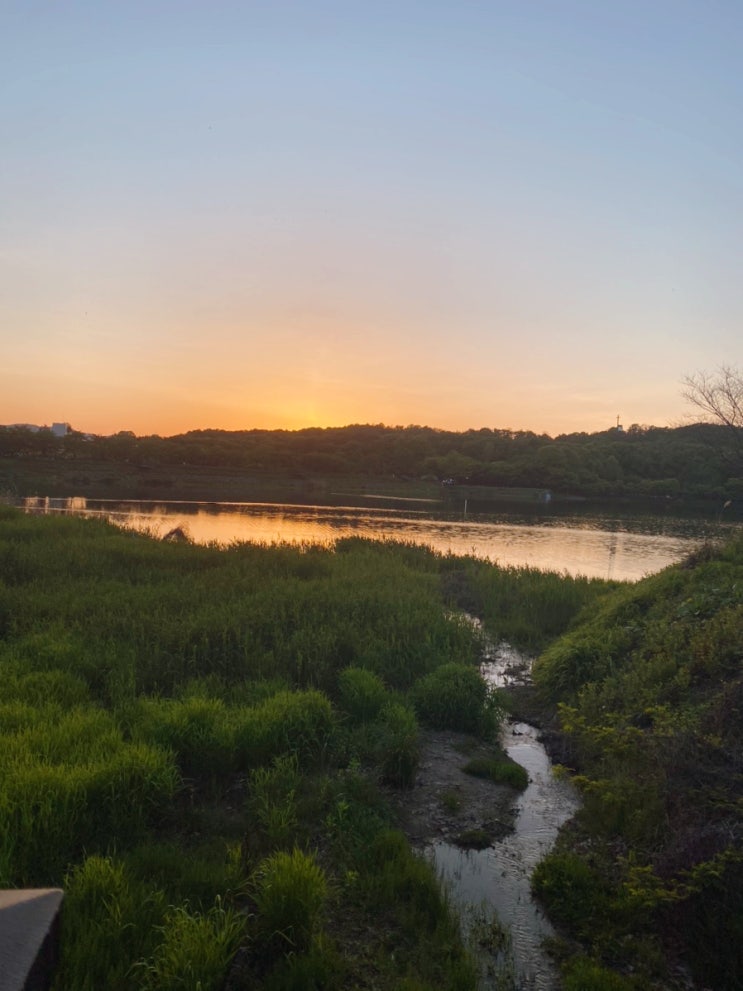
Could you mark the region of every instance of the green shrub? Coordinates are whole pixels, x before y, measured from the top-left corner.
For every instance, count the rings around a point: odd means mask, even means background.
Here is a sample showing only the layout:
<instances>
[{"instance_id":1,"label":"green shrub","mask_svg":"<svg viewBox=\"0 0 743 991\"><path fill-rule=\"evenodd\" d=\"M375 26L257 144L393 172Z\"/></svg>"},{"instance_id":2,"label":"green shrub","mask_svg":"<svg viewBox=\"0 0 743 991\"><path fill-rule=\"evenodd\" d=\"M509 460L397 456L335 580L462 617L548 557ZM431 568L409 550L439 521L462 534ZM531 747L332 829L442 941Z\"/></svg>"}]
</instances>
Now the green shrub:
<instances>
[{"instance_id":1,"label":"green shrub","mask_svg":"<svg viewBox=\"0 0 743 991\"><path fill-rule=\"evenodd\" d=\"M550 916L579 933L586 935L596 932L605 918L608 907L608 893L606 881L582 858L572 853L552 852L538 864L532 876L532 887L535 894L544 904Z\"/></svg>"},{"instance_id":2,"label":"green shrub","mask_svg":"<svg viewBox=\"0 0 743 991\"><path fill-rule=\"evenodd\" d=\"M327 896L327 881L324 873L313 856L295 848L291 853L280 851L265 859L255 873L252 885L256 911L256 938L259 946L266 955L277 950L281 952L304 952L309 948L313 935L318 931Z\"/></svg>"},{"instance_id":3,"label":"green shrub","mask_svg":"<svg viewBox=\"0 0 743 991\"><path fill-rule=\"evenodd\" d=\"M183 700L139 699L131 716L133 737L160 745L172 751L183 774L190 777L219 778L225 776L235 768L234 744L227 711L221 700L201 697L193 697Z\"/></svg>"},{"instance_id":4,"label":"green shrub","mask_svg":"<svg viewBox=\"0 0 743 991\"><path fill-rule=\"evenodd\" d=\"M399 703L392 703L383 710L379 728L377 757L383 780L393 786L408 788L413 786L419 763L420 757L419 728L413 711Z\"/></svg>"},{"instance_id":5,"label":"green shrub","mask_svg":"<svg viewBox=\"0 0 743 991\"><path fill-rule=\"evenodd\" d=\"M170 910L161 928L162 940L152 956L140 966L139 971L143 979L142 984L144 991L203 991L222 987L233 957L241 941L245 927L245 919L230 908L225 909L219 900L206 914L192 912L184 907L177 907Z\"/></svg>"},{"instance_id":6,"label":"green shrub","mask_svg":"<svg viewBox=\"0 0 743 991\"><path fill-rule=\"evenodd\" d=\"M252 767L269 762L277 756L295 754L301 768L316 765L327 753L335 726L331 704L324 694L315 690L293 692L282 691L253 708L243 710L234 717L235 746L241 766Z\"/></svg>"},{"instance_id":7,"label":"green shrub","mask_svg":"<svg viewBox=\"0 0 743 991\"><path fill-rule=\"evenodd\" d=\"M583 628L567 635L548 647L535 663L533 670L535 680L540 690L551 698L563 700L574 698L585 684L605 677L613 672L617 661L629 647L629 640L619 631L606 631L597 627L595 630Z\"/></svg>"},{"instance_id":8,"label":"green shrub","mask_svg":"<svg viewBox=\"0 0 743 991\"><path fill-rule=\"evenodd\" d=\"M447 729L478 734L492 739L498 730L502 714L495 692L489 688L476 668L461 664L444 664L417 682L410 693L417 713L423 722L435 729Z\"/></svg>"},{"instance_id":9,"label":"green shrub","mask_svg":"<svg viewBox=\"0 0 743 991\"><path fill-rule=\"evenodd\" d=\"M153 950L158 938L157 928L163 921L167 903L164 894L150 883L131 878L122 862L94 854L79 865L65 878L64 925L60 964L55 976L54 991L99 991L102 987L110 991L129 991L134 985L132 970L137 960Z\"/></svg>"},{"instance_id":10,"label":"green shrub","mask_svg":"<svg viewBox=\"0 0 743 991\"><path fill-rule=\"evenodd\" d=\"M324 824L327 835L333 845L334 852L341 865L357 870L363 865L370 844L378 833L389 822L391 811L382 793L370 776L353 767L341 773L328 782L325 798L325 813Z\"/></svg>"},{"instance_id":11,"label":"green shrub","mask_svg":"<svg viewBox=\"0 0 743 991\"><path fill-rule=\"evenodd\" d=\"M83 680L72 673L60 670L21 672L16 670L10 665L0 665L0 681L2 685L3 704L16 701L35 707L40 707L52 704L66 710L82 705L90 701L90 695L87 685Z\"/></svg>"},{"instance_id":12,"label":"green shrub","mask_svg":"<svg viewBox=\"0 0 743 991\"><path fill-rule=\"evenodd\" d=\"M373 672L366 669L349 667L343 670L340 675L338 681L339 704L341 709L358 722L367 722L376 719L387 700L387 691L380 677Z\"/></svg>"},{"instance_id":13,"label":"green shrub","mask_svg":"<svg viewBox=\"0 0 743 991\"><path fill-rule=\"evenodd\" d=\"M637 988L636 984L629 979L607 969L585 957L578 957L568 962L565 966L563 973L563 991L632 991Z\"/></svg>"},{"instance_id":14,"label":"green shrub","mask_svg":"<svg viewBox=\"0 0 743 991\"><path fill-rule=\"evenodd\" d=\"M123 859L127 873L135 880L155 885L164 892L169 904L187 903L192 907L204 911L213 906L216 897L238 890L242 887L244 880L240 867L240 852L238 846L230 846L220 837L186 848L174 841L158 840L143 844L125 855Z\"/></svg>"},{"instance_id":15,"label":"green shrub","mask_svg":"<svg viewBox=\"0 0 743 991\"><path fill-rule=\"evenodd\" d=\"M141 744L119 744L118 751L88 763L53 764L30 760L16 763L4 784L0 810L0 833L3 837L3 862L10 876L0 877L0 883L24 885L58 883L63 873L83 852L105 851L118 842L125 846L140 840L148 827L158 820L171 803L178 781L170 756L161 750Z\"/></svg>"},{"instance_id":16,"label":"green shrub","mask_svg":"<svg viewBox=\"0 0 743 991\"><path fill-rule=\"evenodd\" d=\"M726 990L740 987L743 971L739 851L728 854L727 846L740 824L740 634L743 617L743 544L738 536L721 547L705 546L680 564L606 596L572 631L548 648L534 666L534 679L544 696L557 703L571 764L578 767L583 802L567 841L577 853L552 855L535 872L535 887L555 920L566 925L572 937L582 939L587 959L566 974L566 988L633 986L601 972L593 954L632 972L636 987L648 987L660 973L664 954L673 965L680 946L696 981Z\"/></svg>"},{"instance_id":17,"label":"green shrub","mask_svg":"<svg viewBox=\"0 0 743 991\"><path fill-rule=\"evenodd\" d=\"M430 863L412 851L404 834L397 830L384 830L375 837L367 851L365 890L373 908L386 908L391 905L396 905L403 918L407 918L415 927L422 927L431 932L450 919L450 907L434 870Z\"/></svg>"},{"instance_id":18,"label":"green shrub","mask_svg":"<svg viewBox=\"0 0 743 991\"><path fill-rule=\"evenodd\" d=\"M500 758L475 758L469 761L463 768L464 772L473 776L487 779L496 783L507 784L519 790L524 790L528 785L529 781L528 774L523 767L503 754Z\"/></svg>"},{"instance_id":19,"label":"green shrub","mask_svg":"<svg viewBox=\"0 0 743 991\"><path fill-rule=\"evenodd\" d=\"M259 826L265 843L271 849L289 846L296 838L298 823L296 792L301 780L296 755L290 755L276 758L270 767L260 767L250 771L250 788L247 806L253 821Z\"/></svg>"},{"instance_id":20,"label":"green shrub","mask_svg":"<svg viewBox=\"0 0 743 991\"><path fill-rule=\"evenodd\" d=\"M68 867L88 854L86 864L68 874L85 911L67 916L79 965L63 988L95 987L117 988L222 981L197 969L220 938L216 914L209 911L215 893L239 889L241 876L233 840L244 811L232 790L215 804L209 785L243 785L232 773L252 771L247 807L261 835L252 855L297 845L303 834L316 835L338 870L338 910L362 911L372 902L382 918L360 969L380 967L380 986L469 988L459 935L433 873L400 842L374 848L375 836L388 820L373 778L354 768L309 794L306 770L348 764L353 753L398 785L413 784L419 757L417 716L393 693L409 691L419 680L420 705L435 722L438 703L458 707L454 724L486 731L471 711L481 711L483 686L467 663L476 655L479 635L442 605L441 575L467 566L418 547L350 540L335 549L241 546L225 548L164 544L98 523L8 514L0 526L0 876L7 885L60 883ZM255 915L256 945L269 964L255 969L260 981L288 989L337 980L318 932L323 909L303 908L295 925L288 908L273 928ZM513 631L563 623L583 593L562 596L560 580L504 575L480 561L483 586L478 597L491 619L509 605ZM700 640L699 677L719 671ZM279 896L274 886L260 889L267 919ZM338 700L346 715L340 739L328 697ZM728 624L728 668L735 662L735 623ZM441 666L452 666L451 683L436 697L448 671L427 680ZM301 854L319 873L322 904L328 884L313 859ZM296 901L302 885L285 885L285 899ZM182 773L192 779L174 808ZM291 958L274 966L276 949L289 950ZM487 586L491 578L499 591L492 609ZM115 850L120 861L92 855ZM388 935L395 952L380 952Z\"/></svg>"},{"instance_id":21,"label":"green shrub","mask_svg":"<svg viewBox=\"0 0 743 991\"><path fill-rule=\"evenodd\" d=\"M493 836L490 830L479 828L474 828L463 831L454 838L454 844L463 849L468 849L483 850L493 845Z\"/></svg>"},{"instance_id":22,"label":"green shrub","mask_svg":"<svg viewBox=\"0 0 743 991\"><path fill-rule=\"evenodd\" d=\"M344 963L331 943L321 935L313 938L312 942L307 951L300 953L293 953L280 959L262 984L264 991L327 991L343 987L342 981L345 970Z\"/></svg>"}]
</instances>

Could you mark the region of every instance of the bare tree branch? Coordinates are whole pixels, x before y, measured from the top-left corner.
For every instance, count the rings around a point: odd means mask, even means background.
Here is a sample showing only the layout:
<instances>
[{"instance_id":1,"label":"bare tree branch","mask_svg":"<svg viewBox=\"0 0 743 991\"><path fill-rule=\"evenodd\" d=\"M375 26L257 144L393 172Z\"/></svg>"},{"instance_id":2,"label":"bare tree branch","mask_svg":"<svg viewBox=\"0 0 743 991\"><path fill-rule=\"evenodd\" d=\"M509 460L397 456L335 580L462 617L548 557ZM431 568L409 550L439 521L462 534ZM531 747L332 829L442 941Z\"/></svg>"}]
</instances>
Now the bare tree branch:
<instances>
[{"instance_id":1,"label":"bare tree branch","mask_svg":"<svg viewBox=\"0 0 743 991\"><path fill-rule=\"evenodd\" d=\"M714 423L726 427L735 451L736 460L743 466L743 375L736 367L722 364L714 373L704 371L685 377L683 381L685 388L682 394L688 402L703 413L703 422Z\"/></svg>"}]
</instances>

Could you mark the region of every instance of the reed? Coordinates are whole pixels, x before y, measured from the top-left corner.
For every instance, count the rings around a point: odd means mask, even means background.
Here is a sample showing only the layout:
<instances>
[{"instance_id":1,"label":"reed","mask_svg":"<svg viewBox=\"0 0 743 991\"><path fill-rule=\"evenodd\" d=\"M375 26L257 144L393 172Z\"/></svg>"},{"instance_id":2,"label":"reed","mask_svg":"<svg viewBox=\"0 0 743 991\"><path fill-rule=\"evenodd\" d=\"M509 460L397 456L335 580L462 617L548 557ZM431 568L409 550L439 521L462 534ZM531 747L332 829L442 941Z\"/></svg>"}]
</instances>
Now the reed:
<instances>
[{"instance_id":1,"label":"reed","mask_svg":"<svg viewBox=\"0 0 743 991\"><path fill-rule=\"evenodd\" d=\"M340 980L339 953L364 960L349 930L348 944L336 951L322 932L326 913L357 918L379 950L380 991L390 991L419 973L422 987L475 987L447 902L433 874L396 840L382 840L390 814L376 786L379 779L399 788L413 784L419 758L419 718L486 733L495 708L477 673L478 635L453 613L443 593L447 574L470 565L413 545L350 540L330 548L238 545L223 549L162 542L96 521L50 517L34 518L0 511L0 884L65 884L68 892L62 966L55 991L97 987L214 985L242 935L233 911L253 905L245 891L246 871L262 863L251 897L262 900L250 953L263 954L255 986L300 987L316 979ZM378 912L393 918L399 955L393 960L374 939L385 926ZM271 965L263 950L277 932L295 961ZM283 882L286 898L273 901L265 877ZM497 578L502 603L509 577ZM323 850L322 867L306 850ZM479 577L484 598L491 579ZM305 884L304 909L295 905ZM443 714L436 694L446 694Z\"/></svg>"},{"instance_id":2,"label":"reed","mask_svg":"<svg viewBox=\"0 0 743 991\"><path fill-rule=\"evenodd\" d=\"M410 788L414 783L420 757L419 729L414 711L401 703L393 702L384 709L378 724L378 740L376 750L376 757L381 770L382 779L387 783L397 787Z\"/></svg>"},{"instance_id":3,"label":"reed","mask_svg":"<svg viewBox=\"0 0 743 991\"><path fill-rule=\"evenodd\" d=\"M223 778L235 769L234 743L226 707L221 700L192 697L181 700L167 700L156 698L139 698L130 714L130 731L135 739L150 742L173 753L181 772L186 776L213 779Z\"/></svg>"},{"instance_id":4,"label":"reed","mask_svg":"<svg viewBox=\"0 0 743 991\"><path fill-rule=\"evenodd\" d=\"M504 713L496 691L488 687L477 668L471 665L455 664L443 664L434 671L420 679L411 691L411 697L417 713L426 724L435 729L449 729L474 734L487 739L495 738L502 722Z\"/></svg>"},{"instance_id":5,"label":"reed","mask_svg":"<svg viewBox=\"0 0 743 991\"><path fill-rule=\"evenodd\" d=\"M304 952L308 949L314 935L319 929L328 893L327 877L314 856L295 848L291 852L279 851L264 860L259 866L252 880L253 896L256 908L255 936L257 952L270 956L274 953Z\"/></svg>"},{"instance_id":6,"label":"reed","mask_svg":"<svg viewBox=\"0 0 743 991\"><path fill-rule=\"evenodd\" d=\"M311 690L294 692L282 691L272 696L258 706L234 711L233 717L234 743L240 767L252 767L269 763L277 757L294 755L301 766L312 766L322 761L330 744L335 725L335 718L330 701L319 691Z\"/></svg>"},{"instance_id":7,"label":"reed","mask_svg":"<svg viewBox=\"0 0 743 991\"><path fill-rule=\"evenodd\" d=\"M150 958L139 965L136 972L143 991L203 991L208 988L218 988L223 986L232 959L242 939L246 920L232 908L223 906L219 899L207 913L194 912L183 906L174 907L169 910L160 929L161 941Z\"/></svg>"},{"instance_id":8,"label":"reed","mask_svg":"<svg viewBox=\"0 0 743 991\"><path fill-rule=\"evenodd\" d=\"M76 708L66 712L52 704L36 709L18 702L0 706L0 829L4 837L1 883L8 885L58 883L64 871L85 851L105 851L114 843L143 836L170 803L178 784L178 776L168 754L147 744L126 742L110 714L97 709Z\"/></svg>"},{"instance_id":9,"label":"reed","mask_svg":"<svg viewBox=\"0 0 743 991\"><path fill-rule=\"evenodd\" d=\"M474 558L459 559L453 558L444 574L446 591L453 602L481 618L491 638L506 641L524 650L538 651L567 630L587 610L591 608L620 583L539 570L534 568L493 566Z\"/></svg>"},{"instance_id":10,"label":"reed","mask_svg":"<svg viewBox=\"0 0 743 991\"><path fill-rule=\"evenodd\" d=\"M300 786L301 779L297 757L294 754L276 758L270 767L259 767L250 772L250 786L247 806L252 820L261 830L265 843L271 850L288 847L297 839L298 826L297 791Z\"/></svg>"},{"instance_id":11,"label":"reed","mask_svg":"<svg viewBox=\"0 0 743 991\"><path fill-rule=\"evenodd\" d=\"M154 952L167 908L165 894L156 887L131 877L122 862L111 857L92 855L76 866L65 878L64 928L59 969L55 976L53 991L97 991L104 987L113 991L129 991L138 984L133 974L135 963L144 954Z\"/></svg>"},{"instance_id":12,"label":"reed","mask_svg":"<svg viewBox=\"0 0 743 991\"><path fill-rule=\"evenodd\" d=\"M376 719L388 700L387 690L381 678L373 672L362 668L346 667L340 674L338 680L338 704L342 711L355 722L365 723Z\"/></svg>"}]
</instances>

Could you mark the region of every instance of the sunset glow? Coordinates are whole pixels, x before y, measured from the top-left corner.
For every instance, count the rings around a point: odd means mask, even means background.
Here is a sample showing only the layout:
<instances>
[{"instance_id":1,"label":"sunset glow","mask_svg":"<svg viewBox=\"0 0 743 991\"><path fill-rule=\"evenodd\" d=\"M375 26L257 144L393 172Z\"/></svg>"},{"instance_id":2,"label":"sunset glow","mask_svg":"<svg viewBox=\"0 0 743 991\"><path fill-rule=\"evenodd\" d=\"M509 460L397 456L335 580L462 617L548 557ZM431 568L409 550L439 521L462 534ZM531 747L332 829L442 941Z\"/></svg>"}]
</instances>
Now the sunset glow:
<instances>
[{"instance_id":1,"label":"sunset glow","mask_svg":"<svg viewBox=\"0 0 743 991\"><path fill-rule=\"evenodd\" d=\"M0 423L68 421L81 431L171 434L197 428L294 428L354 423L425 424L440 428L509 427L554 433L603 430L616 422L674 424L684 418L681 379L699 369L740 362L743 152L741 131L743 12L739 5L554 3L465 5L446 2L180 5L167 2L63 5L12 0L0 11L0 110L3 217L0 233Z\"/></svg>"}]
</instances>

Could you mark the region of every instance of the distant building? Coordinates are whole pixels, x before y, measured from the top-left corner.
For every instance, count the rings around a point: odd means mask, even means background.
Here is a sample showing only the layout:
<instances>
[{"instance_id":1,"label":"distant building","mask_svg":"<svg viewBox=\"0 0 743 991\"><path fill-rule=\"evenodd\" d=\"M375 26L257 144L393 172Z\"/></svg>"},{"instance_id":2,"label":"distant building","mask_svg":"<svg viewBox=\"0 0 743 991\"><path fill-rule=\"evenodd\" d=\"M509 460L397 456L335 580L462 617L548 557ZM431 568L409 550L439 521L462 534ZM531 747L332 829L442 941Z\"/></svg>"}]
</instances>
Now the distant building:
<instances>
[{"instance_id":1,"label":"distant building","mask_svg":"<svg viewBox=\"0 0 743 991\"><path fill-rule=\"evenodd\" d=\"M26 430L32 433L37 433L41 430L50 432L54 437L63 438L74 432L79 434L79 431L74 431L72 426L66 422L55 422L50 426L47 424L40 426L36 424L24 423L0 424L0 429ZM92 439L97 435L88 433L83 435L85 439Z\"/></svg>"}]
</instances>

